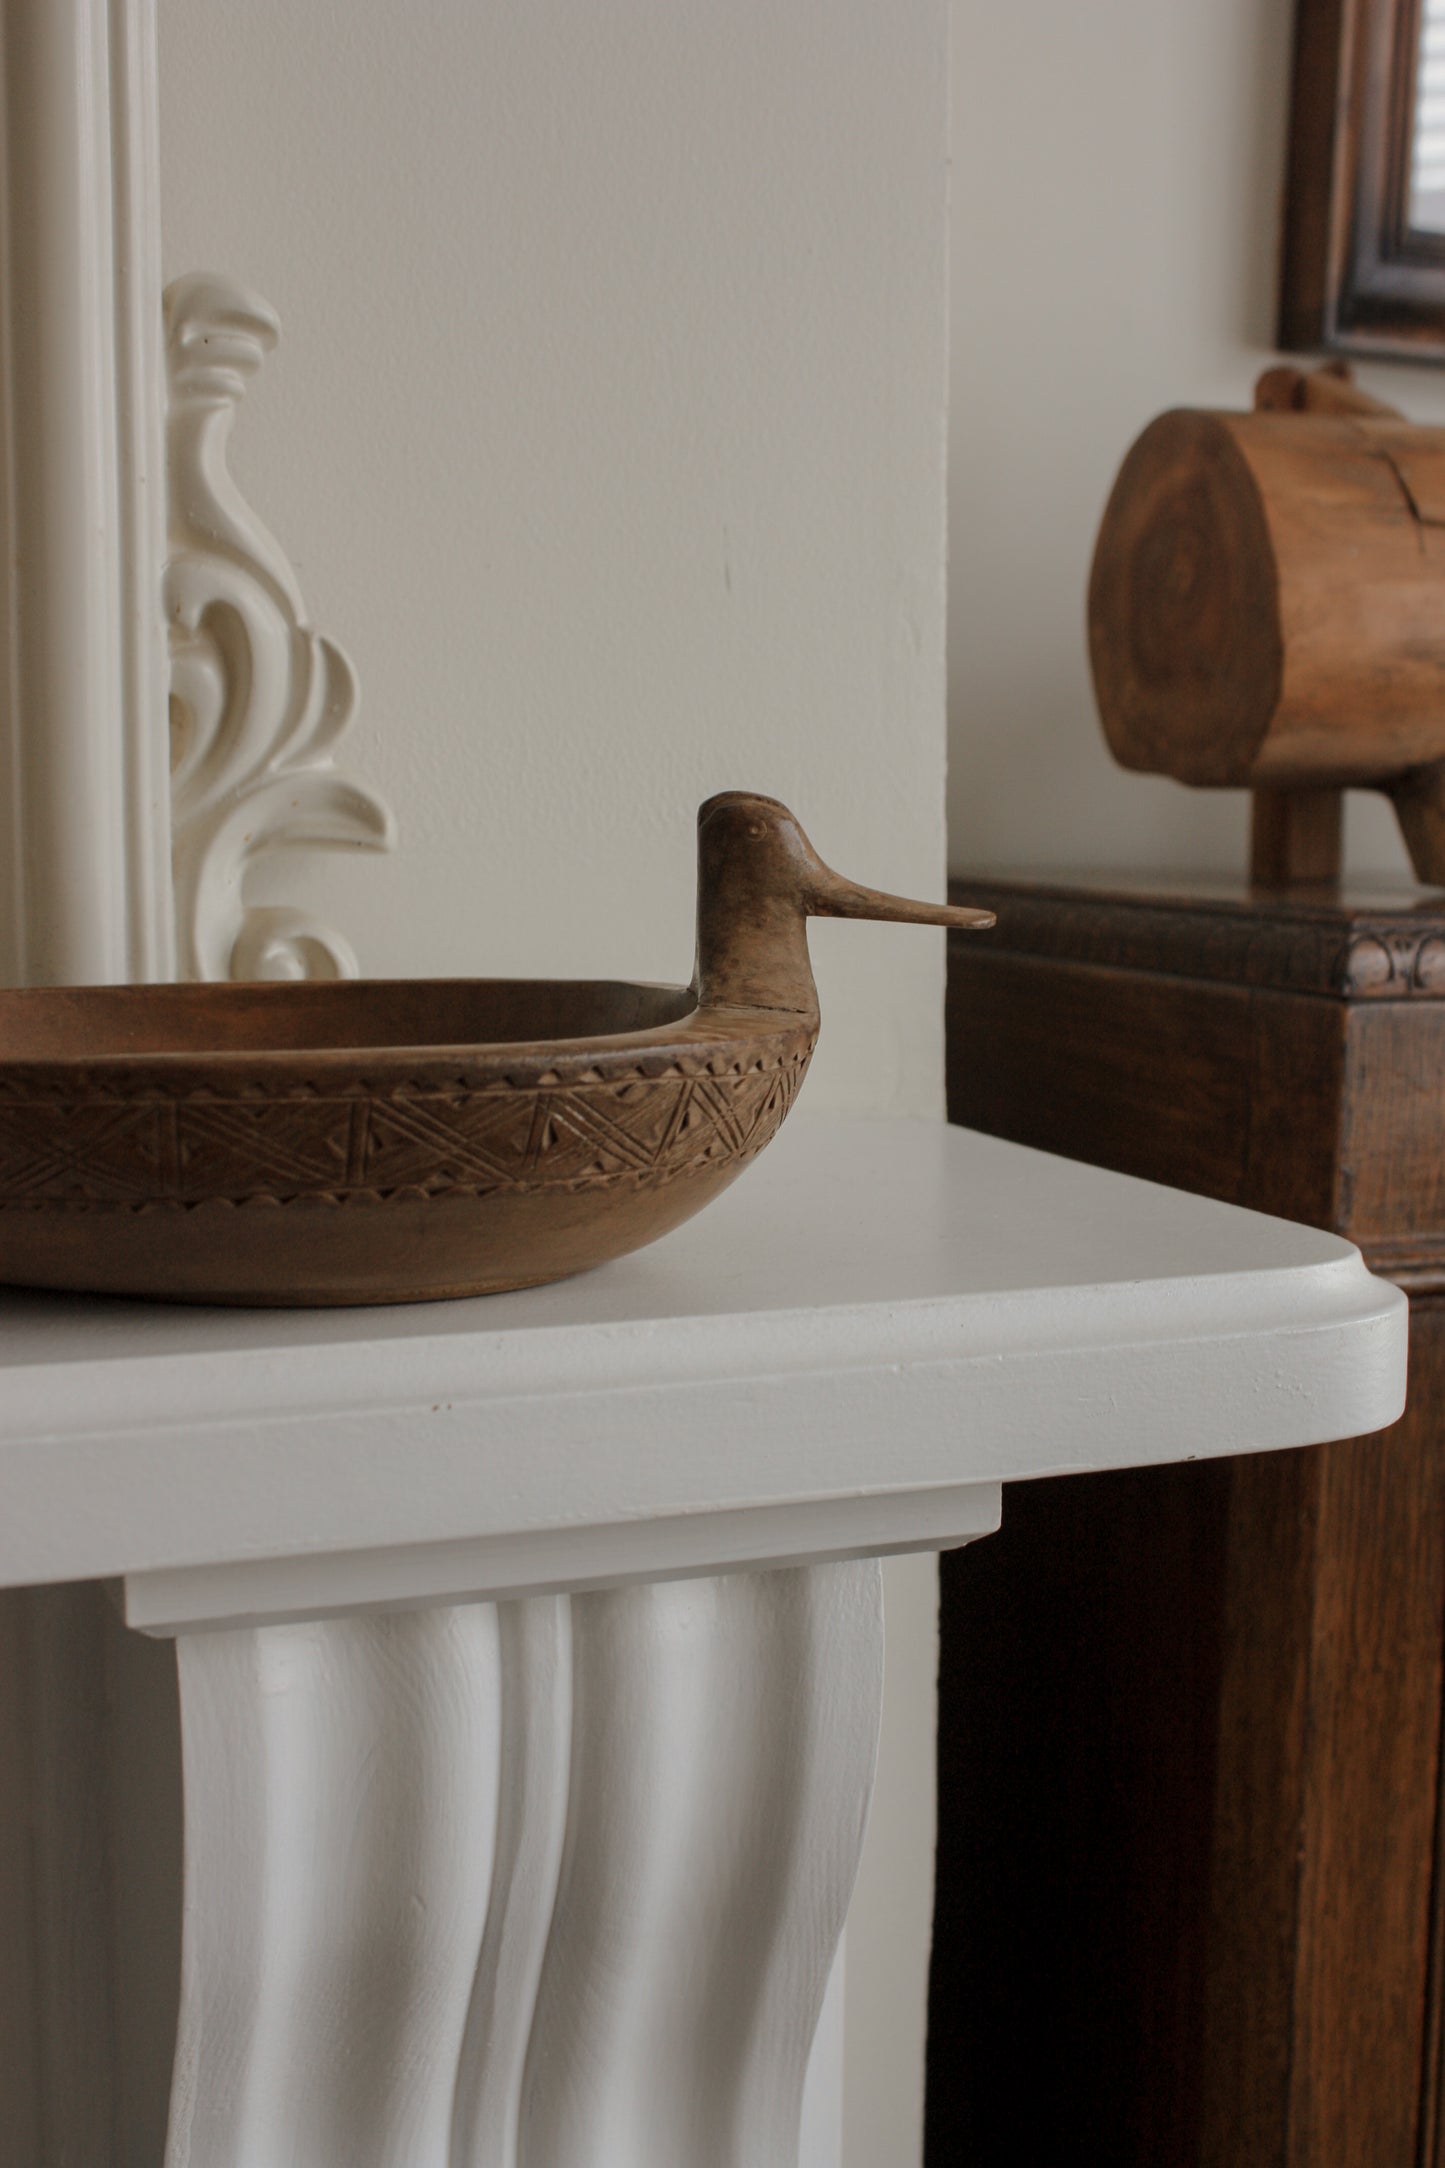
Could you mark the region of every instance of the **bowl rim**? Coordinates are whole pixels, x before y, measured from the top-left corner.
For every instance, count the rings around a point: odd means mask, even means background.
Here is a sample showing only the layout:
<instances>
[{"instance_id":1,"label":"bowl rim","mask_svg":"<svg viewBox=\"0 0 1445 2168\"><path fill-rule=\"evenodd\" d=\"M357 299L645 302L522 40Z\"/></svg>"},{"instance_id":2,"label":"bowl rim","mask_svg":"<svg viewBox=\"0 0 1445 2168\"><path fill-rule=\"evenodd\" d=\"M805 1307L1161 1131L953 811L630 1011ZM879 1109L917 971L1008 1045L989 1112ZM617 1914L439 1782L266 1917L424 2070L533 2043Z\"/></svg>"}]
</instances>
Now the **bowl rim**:
<instances>
[{"instance_id":1,"label":"bowl rim","mask_svg":"<svg viewBox=\"0 0 1445 2168\"><path fill-rule=\"evenodd\" d=\"M197 1006L222 1005L227 995L254 994L259 987L310 988L324 1001L327 989L369 987L415 989L499 986L633 988L690 998L692 1005L666 1022L618 1032L565 1037L474 1041L356 1042L322 1046L100 1048L80 1054L8 1053L0 1043L0 1079L43 1074L49 1082L63 1075L203 1070L219 1075L336 1072L495 1068L592 1065L651 1055L662 1061L690 1055L706 1064L706 1049L748 1039L816 1037L817 1021L793 1011L699 1003L695 989L667 982L617 979L446 979L434 978L253 982L147 982L100 987L33 987L0 989L0 1032L6 1003L44 997L160 991L198 997Z\"/></svg>"}]
</instances>

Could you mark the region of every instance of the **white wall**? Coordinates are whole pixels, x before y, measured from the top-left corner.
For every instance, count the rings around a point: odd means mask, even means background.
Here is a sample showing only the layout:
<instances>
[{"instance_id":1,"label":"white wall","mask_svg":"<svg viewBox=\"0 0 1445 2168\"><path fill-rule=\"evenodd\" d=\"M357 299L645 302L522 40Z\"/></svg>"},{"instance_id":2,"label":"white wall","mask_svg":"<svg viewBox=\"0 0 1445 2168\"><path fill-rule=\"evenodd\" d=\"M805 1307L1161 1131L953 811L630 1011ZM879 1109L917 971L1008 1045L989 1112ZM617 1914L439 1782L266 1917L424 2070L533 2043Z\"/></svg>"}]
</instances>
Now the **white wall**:
<instances>
[{"instance_id":1,"label":"white wall","mask_svg":"<svg viewBox=\"0 0 1445 2168\"><path fill-rule=\"evenodd\" d=\"M689 975L695 806L720 786L754 786L792 803L826 857L875 884L937 889L943 863L941 468L944 427L944 0L670 6L650 0L476 8L469 0L162 1L165 267L216 267L259 289L281 314L284 342L251 393L236 436L235 471L295 562L312 615L356 660L363 705L348 757L395 805L404 841L393 861L337 860L305 885L354 937L368 972ZM809 1102L932 1110L938 1103L940 942L891 929L826 927L817 939L826 1026Z\"/></svg>"},{"instance_id":2,"label":"white wall","mask_svg":"<svg viewBox=\"0 0 1445 2168\"><path fill-rule=\"evenodd\" d=\"M954 0L953 328L950 547L950 853L952 865L1243 872L1248 821L1243 793L1204 793L1116 769L1105 748L1093 705L1084 638L1085 591L1095 529L1126 447L1154 413L1174 404L1248 406L1254 378L1270 362L1294 0L1037 0L1025 9L987 0ZM1349 801L1346 850L1352 871L1405 873L1405 861L1384 802L1360 793ZM1445 421L1445 375L1425 367L1360 368L1360 382L1420 420Z\"/></svg>"},{"instance_id":3,"label":"white wall","mask_svg":"<svg viewBox=\"0 0 1445 2168\"><path fill-rule=\"evenodd\" d=\"M687 975L691 965L694 808L718 787L748 785L787 799L836 866L877 886L943 892L946 0L730 0L730 5L552 0L479 8L470 0L161 0L166 272L216 268L255 286L280 312L285 336L242 413L233 462L242 486L290 552L315 621L354 656L364 704L346 759L394 805L403 839L394 860L336 859L312 874L274 866L267 885L336 919L371 972ZM933 1571L927 1563L890 1569L888 1706L880 1793L848 1944L849 2155L852 2168L901 2168L917 2156L932 1843ZM825 1030L805 1105L937 1113L941 1105L941 938L904 929L823 925L814 938Z\"/></svg>"}]
</instances>

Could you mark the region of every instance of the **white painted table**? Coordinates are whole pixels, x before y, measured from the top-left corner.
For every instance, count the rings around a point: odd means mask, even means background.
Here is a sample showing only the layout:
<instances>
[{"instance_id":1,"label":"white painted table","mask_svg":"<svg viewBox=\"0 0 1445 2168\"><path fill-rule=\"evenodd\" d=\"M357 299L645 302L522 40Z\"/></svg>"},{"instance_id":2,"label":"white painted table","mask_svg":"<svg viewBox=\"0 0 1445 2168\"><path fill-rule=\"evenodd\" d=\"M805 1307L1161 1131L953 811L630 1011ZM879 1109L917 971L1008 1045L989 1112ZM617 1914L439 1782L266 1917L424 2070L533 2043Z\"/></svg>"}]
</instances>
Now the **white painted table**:
<instances>
[{"instance_id":1,"label":"white painted table","mask_svg":"<svg viewBox=\"0 0 1445 2168\"><path fill-rule=\"evenodd\" d=\"M0 1301L0 1585L113 1577L132 1625L178 1638L185 1782L185 1961L169 2160L177 2168L779 2168L794 2160L807 2057L861 1848L876 1743L883 1653L877 1554L958 1545L997 1526L1002 1483L1022 1477L1304 1444L1381 1428L1403 1405L1406 1305L1342 1240L938 1126L803 1118L718 1205L650 1250L584 1278L516 1296L386 1312L219 1313L9 1296Z\"/></svg>"}]
</instances>

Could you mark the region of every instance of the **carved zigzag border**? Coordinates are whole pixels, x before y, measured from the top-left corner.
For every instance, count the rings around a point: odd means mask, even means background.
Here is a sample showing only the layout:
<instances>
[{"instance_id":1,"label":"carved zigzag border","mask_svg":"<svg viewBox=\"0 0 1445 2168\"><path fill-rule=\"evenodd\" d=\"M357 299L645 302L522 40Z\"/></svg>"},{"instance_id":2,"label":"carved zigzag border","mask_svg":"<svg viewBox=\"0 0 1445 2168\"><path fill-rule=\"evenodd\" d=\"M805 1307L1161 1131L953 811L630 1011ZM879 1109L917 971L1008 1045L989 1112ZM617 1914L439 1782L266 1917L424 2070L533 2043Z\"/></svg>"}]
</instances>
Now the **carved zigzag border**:
<instances>
[{"instance_id":1,"label":"carved zigzag border","mask_svg":"<svg viewBox=\"0 0 1445 2168\"><path fill-rule=\"evenodd\" d=\"M287 1206L341 1208L515 1194L661 1187L720 1158L744 1163L771 1141L798 1095L812 1048L771 1065L756 1061L719 1075L633 1077L590 1086L542 1086L513 1095L519 1114L530 1100L526 1146L516 1167L433 1117L435 1103L459 1114L478 1101L500 1106L496 1092L293 1095L290 1102L316 1116L347 1114L347 1166L343 1181L321 1184L306 1155L326 1139L238 1138L204 1120L231 1108L285 1106L284 1094L228 1101L210 1093L137 1097L128 1101L44 1102L52 1115L105 1104L118 1119L99 1136L75 1141L71 1121L55 1124L55 1135L29 1139L31 1163L0 1196L0 1213L197 1211ZM367 1136L374 1113L437 1148L436 1168L423 1179L379 1188L364 1179ZM250 1180L228 1183L221 1171L213 1195L190 1197L154 1193L183 1180L180 1120L184 1111L202 1115L202 1140L223 1148L232 1141ZM640 1082L648 1087L645 1100L674 1099L669 1116L651 1140L607 1115L607 1105ZM547 1168L552 1123L622 1164L568 1174ZM110 1189L132 1187L123 1168L87 1166L87 1153L116 1137L117 1128L136 1139L135 1195L86 1193L84 1184L101 1178ZM34 1194L36 1186L72 1175L80 1193ZM735 1102L743 1088L767 1080L755 1106L740 1109ZM554 1157L564 1163L567 1149L559 1144ZM28 1103L10 1098L11 1112ZM332 1141L342 1136L338 1117Z\"/></svg>"}]
</instances>

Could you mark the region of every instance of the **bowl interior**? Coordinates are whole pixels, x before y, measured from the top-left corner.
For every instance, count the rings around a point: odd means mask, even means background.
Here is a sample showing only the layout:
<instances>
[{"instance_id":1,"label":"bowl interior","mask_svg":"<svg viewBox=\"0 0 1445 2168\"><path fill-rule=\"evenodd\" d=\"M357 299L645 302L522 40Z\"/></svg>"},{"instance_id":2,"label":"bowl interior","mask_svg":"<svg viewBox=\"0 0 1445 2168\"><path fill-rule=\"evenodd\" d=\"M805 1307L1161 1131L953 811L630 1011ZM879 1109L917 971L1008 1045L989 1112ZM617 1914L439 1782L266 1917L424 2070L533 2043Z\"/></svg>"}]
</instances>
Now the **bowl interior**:
<instances>
[{"instance_id":1,"label":"bowl interior","mask_svg":"<svg viewBox=\"0 0 1445 2168\"><path fill-rule=\"evenodd\" d=\"M691 1013L696 997L686 988L606 981L451 980L357 981L0 990L0 1061L65 1061L172 1054L251 1053L484 1045L593 1038L666 1026Z\"/></svg>"}]
</instances>

